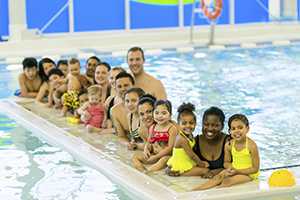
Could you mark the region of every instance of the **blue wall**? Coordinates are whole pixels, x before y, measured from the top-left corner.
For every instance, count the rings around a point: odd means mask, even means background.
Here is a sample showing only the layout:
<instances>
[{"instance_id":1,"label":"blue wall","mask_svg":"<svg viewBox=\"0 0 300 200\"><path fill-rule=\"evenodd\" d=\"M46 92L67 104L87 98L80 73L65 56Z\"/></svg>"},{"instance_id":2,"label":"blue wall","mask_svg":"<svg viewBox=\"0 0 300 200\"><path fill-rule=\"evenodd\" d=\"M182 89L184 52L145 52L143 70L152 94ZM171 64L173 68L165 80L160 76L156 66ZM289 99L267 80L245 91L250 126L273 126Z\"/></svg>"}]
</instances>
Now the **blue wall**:
<instances>
[{"instance_id":1,"label":"blue wall","mask_svg":"<svg viewBox=\"0 0 300 200\"><path fill-rule=\"evenodd\" d=\"M236 0L235 3L235 23L242 23L261 22L268 22L269 20L269 16L268 12L261 7L256 0ZM267 9L269 8L268 1L269 0L260 0Z\"/></svg>"},{"instance_id":2,"label":"blue wall","mask_svg":"<svg viewBox=\"0 0 300 200\"><path fill-rule=\"evenodd\" d=\"M300 0L298 0L298 5L297 3L298 7L298 20L300 20Z\"/></svg>"},{"instance_id":3,"label":"blue wall","mask_svg":"<svg viewBox=\"0 0 300 200\"><path fill-rule=\"evenodd\" d=\"M130 4L131 14L130 18L131 22L131 28L135 29L138 28L148 28L169 27L175 27L179 25L178 18L178 6L176 5L159 5L147 4L131 1Z\"/></svg>"},{"instance_id":4,"label":"blue wall","mask_svg":"<svg viewBox=\"0 0 300 200\"><path fill-rule=\"evenodd\" d=\"M26 0L26 6L27 22L28 28L36 28L41 29L60 9L68 1L66 0ZM68 9L67 9L43 32L47 33L60 32L67 32L69 31L68 24Z\"/></svg>"},{"instance_id":5,"label":"blue wall","mask_svg":"<svg viewBox=\"0 0 300 200\"><path fill-rule=\"evenodd\" d=\"M0 0L0 36L4 35L8 35L9 33L8 28L9 30L8 25L8 0Z\"/></svg>"},{"instance_id":6,"label":"blue wall","mask_svg":"<svg viewBox=\"0 0 300 200\"><path fill-rule=\"evenodd\" d=\"M74 30L78 32L85 31L110 30L118 29L121 30L125 28L125 0L74 0ZM130 17L131 24L130 28L134 29L143 28L176 27L179 25L178 16L178 5L163 5L142 3L135 0L131 0L130 3ZM68 1L66 0L26 0L27 22L29 28L42 28L59 9ZM269 19L268 12L263 9L256 0L235 0L235 23L267 22ZM68 32L69 28L68 19L68 8L45 30L46 33L63 32ZM8 35L8 0L0 0L0 35ZM229 24L229 0L223 0L223 10L221 16L218 20L218 24ZM190 26L192 4L186 4L184 7L184 26ZM200 25L208 24L208 20L202 14L196 16L195 20L195 24ZM268 0L259 0L262 1L265 7L268 8ZM298 18L300 21L300 6L298 8ZM298 6L300 4L300 0L298 0Z\"/></svg>"},{"instance_id":7,"label":"blue wall","mask_svg":"<svg viewBox=\"0 0 300 200\"><path fill-rule=\"evenodd\" d=\"M74 18L75 22L74 27L75 31L89 31L104 30L121 29L125 29L125 0L101 0L103 1L97 0L74 0L74 11L75 13Z\"/></svg>"}]
</instances>

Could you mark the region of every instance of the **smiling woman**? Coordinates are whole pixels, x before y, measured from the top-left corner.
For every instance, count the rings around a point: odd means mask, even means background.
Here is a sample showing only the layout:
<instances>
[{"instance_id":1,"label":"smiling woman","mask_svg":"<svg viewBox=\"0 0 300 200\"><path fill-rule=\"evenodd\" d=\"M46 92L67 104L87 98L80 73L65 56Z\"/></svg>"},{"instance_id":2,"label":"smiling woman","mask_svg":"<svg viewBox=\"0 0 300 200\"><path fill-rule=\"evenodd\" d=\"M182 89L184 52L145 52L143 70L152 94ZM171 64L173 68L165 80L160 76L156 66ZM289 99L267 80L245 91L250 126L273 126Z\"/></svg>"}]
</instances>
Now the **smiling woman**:
<instances>
[{"instance_id":1,"label":"smiling woman","mask_svg":"<svg viewBox=\"0 0 300 200\"><path fill-rule=\"evenodd\" d=\"M203 175L203 177L210 178L219 173L223 169L224 161L224 147L227 140L228 136L221 131L224 127L225 116L222 110L216 107L211 107L204 112L202 122L202 134L196 137L196 143L193 150L198 156L201 160L209 163L209 169L210 169L207 173Z\"/></svg>"}]
</instances>

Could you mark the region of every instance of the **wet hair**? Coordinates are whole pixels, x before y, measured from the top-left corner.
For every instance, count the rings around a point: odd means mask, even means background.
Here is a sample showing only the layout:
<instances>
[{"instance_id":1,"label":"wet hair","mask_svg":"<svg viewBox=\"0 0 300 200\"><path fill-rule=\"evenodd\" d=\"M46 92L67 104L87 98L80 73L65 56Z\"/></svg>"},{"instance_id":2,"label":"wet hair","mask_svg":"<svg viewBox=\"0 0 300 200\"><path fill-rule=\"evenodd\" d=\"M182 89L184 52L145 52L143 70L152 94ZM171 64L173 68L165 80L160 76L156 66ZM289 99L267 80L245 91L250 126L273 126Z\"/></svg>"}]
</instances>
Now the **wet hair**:
<instances>
[{"instance_id":1,"label":"wet hair","mask_svg":"<svg viewBox=\"0 0 300 200\"><path fill-rule=\"evenodd\" d=\"M134 77L133 79L132 75L126 72L120 72L116 77L116 81L121 78L129 78L133 86L135 84Z\"/></svg>"},{"instance_id":2,"label":"wet hair","mask_svg":"<svg viewBox=\"0 0 300 200\"><path fill-rule=\"evenodd\" d=\"M146 103L150 104L153 108L156 101L156 98L153 96L149 94L145 94L141 96L139 100L138 105L142 105Z\"/></svg>"},{"instance_id":3,"label":"wet hair","mask_svg":"<svg viewBox=\"0 0 300 200\"><path fill-rule=\"evenodd\" d=\"M168 100L157 100L154 105L154 109L158 107L157 106L161 105L165 105L166 106L168 111L169 111L170 115L172 115L172 105L170 101Z\"/></svg>"},{"instance_id":4,"label":"wet hair","mask_svg":"<svg viewBox=\"0 0 300 200\"><path fill-rule=\"evenodd\" d=\"M48 81L48 77L45 73L43 66L44 63L51 63L55 66L56 66L54 61L52 59L48 58L42 58L44 59L40 60L38 65L39 69L39 74L43 82L46 81Z\"/></svg>"},{"instance_id":5,"label":"wet hair","mask_svg":"<svg viewBox=\"0 0 300 200\"><path fill-rule=\"evenodd\" d=\"M64 76L63 72L59 69L58 68L54 68L50 70L48 75L49 79L52 75L57 75L61 77L62 76Z\"/></svg>"},{"instance_id":6,"label":"wet hair","mask_svg":"<svg viewBox=\"0 0 300 200\"><path fill-rule=\"evenodd\" d=\"M242 114L235 114L233 115L229 118L228 123L229 131L231 128L231 123L235 120L239 120L243 122L247 127L249 126L249 122L246 116Z\"/></svg>"},{"instance_id":7,"label":"wet hair","mask_svg":"<svg viewBox=\"0 0 300 200\"><path fill-rule=\"evenodd\" d=\"M127 71L123 68L121 67L114 67L110 70L112 71L116 71L125 72Z\"/></svg>"},{"instance_id":8,"label":"wet hair","mask_svg":"<svg viewBox=\"0 0 300 200\"><path fill-rule=\"evenodd\" d=\"M125 93L125 95L126 95L130 93L136 93L137 94L139 98L143 95L145 94L144 90L140 88L132 88L128 89Z\"/></svg>"},{"instance_id":9,"label":"wet hair","mask_svg":"<svg viewBox=\"0 0 300 200\"><path fill-rule=\"evenodd\" d=\"M59 67L61 65L68 65L68 61L66 60L60 60L58 61L56 66Z\"/></svg>"},{"instance_id":10,"label":"wet hair","mask_svg":"<svg viewBox=\"0 0 300 200\"><path fill-rule=\"evenodd\" d=\"M80 66L80 61L76 58L72 58L69 60L69 64L74 64L78 63Z\"/></svg>"},{"instance_id":11,"label":"wet hair","mask_svg":"<svg viewBox=\"0 0 300 200\"><path fill-rule=\"evenodd\" d=\"M92 56L88 58L86 62L87 64L89 60L93 59L97 61L99 63L101 63L101 60L96 56Z\"/></svg>"},{"instance_id":12,"label":"wet hair","mask_svg":"<svg viewBox=\"0 0 300 200\"><path fill-rule=\"evenodd\" d=\"M24 70L26 68L38 68L38 64L36 59L33 57L27 57L22 61L23 69Z\"/></svg>"},{"instance_id":13,"label":"wet hair","mask_svg":"<svg viewBox=\"0 0 300 200\"><path fill-rule=\"evenodd\" d=\"M177 121L179 124L180 118L184 115L192 115L194 119L195 123L196 121L196 116L194 112L195 110L195 106L191 103L183 103L178 107L177 112L178 112Z\"/></svg>"},{"instance_id":14,"label":"wet hair","mask_svg":"<svg viewBox=\"0 0 300 200\"><path fill-rule=\"evenodd\" d=\"M87 90L88 95L100 95L102 90L101 86L97 85L94 85L90 86Z\"/></svg>"},{"instance_id":15,"label":"wet hair","mask_svg":"<svg viewBox=\"0 0 300 200\"><path fill-rule=\"evenodd\" d=\"M222 130L224 126L225 117L224 113L220 108L216 107L211 107L206 110L205 111L203 115L202 122L203 124L208 115L214 115L218 117L222 125Z\"/></svg>"},{"instance_id":16,"label":"wet hair","mask_svg":"<svg viewBox=\"0 0 300 200\"><path fill-rule=\"evenodd\" d=\"M102 65L106 67L109 72L111 69L111 67L109 63L106 62L102 62L97 65L98 66Z\"/></svg>"},{"instance_id":17,"label":"wet hair","mask_svg":"<svg viewBox=\"0 0 300 200\"><path fill-rule=\"evenodd\" d=\"M143 61L145 61L144 52L142 48L138 47L133 47L129 49L127 53L127 61L128 59L128 54L131 52L140 51L142 55Z\"/></svg>"}]
</instances>

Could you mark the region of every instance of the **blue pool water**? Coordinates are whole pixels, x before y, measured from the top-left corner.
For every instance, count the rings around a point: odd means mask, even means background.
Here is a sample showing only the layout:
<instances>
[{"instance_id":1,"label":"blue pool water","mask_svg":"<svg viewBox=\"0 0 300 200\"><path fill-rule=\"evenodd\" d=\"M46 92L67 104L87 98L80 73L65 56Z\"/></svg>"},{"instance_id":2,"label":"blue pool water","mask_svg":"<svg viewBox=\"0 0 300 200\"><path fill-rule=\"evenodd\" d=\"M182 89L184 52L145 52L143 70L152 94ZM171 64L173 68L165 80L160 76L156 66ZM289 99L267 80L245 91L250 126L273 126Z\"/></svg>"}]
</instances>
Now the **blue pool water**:
<instances>
[{"instance_id":1,"label":"blue pool water","mask_svg":"<svg viewBox=\"0 0 300 200\"><path fill-rule=\"evenodd\" d=\"M68 153L59 148L48 145L45 141L42 141L11 119L4 115L0 115L0 178L0 199L15 200L34 200L41 199L45 200L62 199L67 200L98 199L117 200L121 199L129 200L128 195L122 191L119 187L97 171L82 165L77 161Z\"/></svg>"},{"instance_id":2,"label":"blue pool water","mask_svg":"<svg viewBox=\"0 0 300 200\"><path fill-rule=\"evenodd\" d=\"M147 62L145 66L146 71L159 78L166 87L169 99L172 101L174 114L180 102L189 101L196 105L198 119L197 134L201 129L201 117L204 110L211 106L217 106L223 109L227 118L234 113L243 113L247 115L250 121L251 136L257 143L260 150L261 168L265 168L299 164L300 148L300 45L295 45L286 47L267 47L255 49L234 49L223 51L208 51L202 48L190 53L178 53L171 51L158 55L146 56ZM58 148L51 146L35 137L32 133L22 128L12 120L1 114L0 119L0 155L0 162L6 164L1 166L1 177L6 177L0 180L0 195L10 195L11 199L122 199L131 199L120 188L98 172L80 164L68 153ZM0 68L0 99L10 96L17 87L17 75L19 71L7 71L5 63ZM126 66L123 58L100 57L100 58L114 65ZM291 199L298 199L297 195L292 195ZM223 131L228 131L226 126Z\"/></svg>"}]
</instances>

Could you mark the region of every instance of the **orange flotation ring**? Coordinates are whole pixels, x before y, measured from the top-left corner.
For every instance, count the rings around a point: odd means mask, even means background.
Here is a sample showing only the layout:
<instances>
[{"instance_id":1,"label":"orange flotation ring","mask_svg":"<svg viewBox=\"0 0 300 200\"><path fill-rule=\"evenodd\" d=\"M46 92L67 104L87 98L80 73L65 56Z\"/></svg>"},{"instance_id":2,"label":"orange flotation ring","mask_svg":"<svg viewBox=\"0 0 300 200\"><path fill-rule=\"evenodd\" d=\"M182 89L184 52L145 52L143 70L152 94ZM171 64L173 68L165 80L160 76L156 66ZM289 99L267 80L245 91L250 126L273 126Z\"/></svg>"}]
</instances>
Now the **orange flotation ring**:
<instances>
[{"instance_id":1,"label":"orange flotation ring","mask_svg":"<svg viewBox=\"0 0 300 200\"><path fill-rule=\"evenodd\" d=\"M209 7L208 9L208 5L206 5L205 0L201 0L201 8L205 16L211 20L213 20L217 19L220 15L222 10L223 4L222 0L214 0L215 2L215 6L213 11L210 11Z\"/></svg>"}]
</instances>

